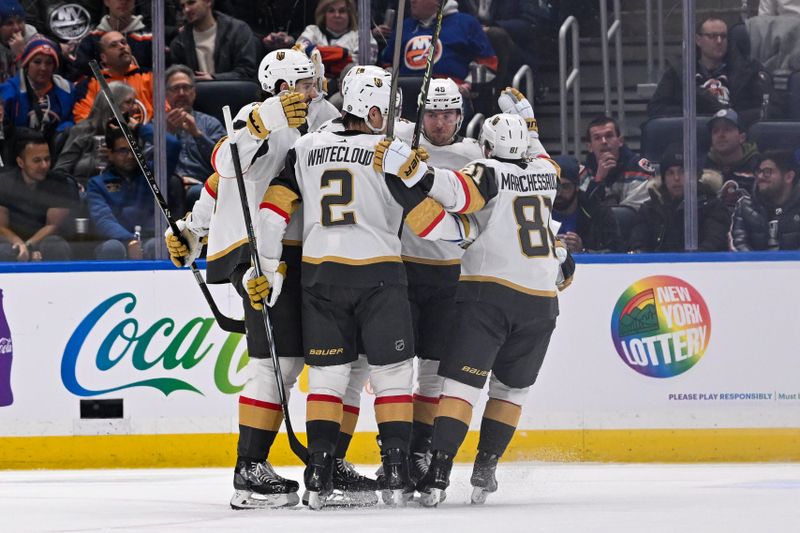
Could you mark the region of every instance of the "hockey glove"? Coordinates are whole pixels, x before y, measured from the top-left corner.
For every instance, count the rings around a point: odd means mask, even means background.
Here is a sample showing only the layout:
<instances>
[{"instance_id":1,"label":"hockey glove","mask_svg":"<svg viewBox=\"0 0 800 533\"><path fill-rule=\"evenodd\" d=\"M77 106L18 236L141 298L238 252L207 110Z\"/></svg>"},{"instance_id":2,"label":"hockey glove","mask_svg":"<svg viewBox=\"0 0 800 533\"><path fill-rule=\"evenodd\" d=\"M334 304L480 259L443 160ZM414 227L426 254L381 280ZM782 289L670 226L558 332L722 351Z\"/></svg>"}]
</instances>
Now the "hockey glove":
<instances>
[{"instance_id":1,"label":"hockey glove","mask_svg":"<svg viewBox=\"0 0 800 533\"><path fill-rule=\"evenodd\" d=\"M498 98L498 105L503 113L514 114L519 116L525 120L528 126L529 131L536 131L538 134L538 129L531 104L521 92L511 87L504 89Z\"/></svg>"},{"instance_id":2,"label":"hockey glove","mask_svg":"<svg viewBox=\"0 0 800 533\"><path fill-rule=\"evenodd\" d=\"M165 241L171 261L177 268L190 265L199 257L202 250L202 244L200 241L200 236L196 234L187 227L191 220L191 211L184 219L176 221L176 225L180 232L179 236L174 235L170 226L165 232Z\"/></svg>"},{"instance_id":3,"label":"hockey glove","mask_svg":"<svg viewBox=\"0 0 800 533\"><path fill-rule=\"evenodd\" d=\"M477 221L473 214L457 214L451 213L450 215L454 220L460 238L454 240L450 240L446 238L444 240L455 243L463 249L467 249L475 240L479 233Z\"/></svg>"},{"instance_id":4,"label":"hockey glove","mask_svg":"<svg viewBox=\"0 0 800 533\"><path fill-rule=\"evenodd\" d=\"M391 141L386 139L378 143L374 154L373 165L376 171L400 177L405 185L411 189L428 172L428 166L420 158L418 153L398 138Z\"/></svg>"},{"instance_id":5,"label":"hockey glove","mask_svg":"<svg viewBox=\"0 0 800 533\"><path fill-rule=\"evenodd\" d=\"M304 96L295 92L288 92L281 95L269 98L259 105L253 105L246 122L248 130L251 136L257 139L264 140L274 131L278 131L285 128L296 128L305 123L307 111L307 105L304 101Z\"/></svg>"},{"instance_id":6,"label":"hockey glove","mask_svg":"<svg viewBox=\"0 0 800 533\"><path fill-rule=\"evenodd\" d=\"M560 266L556 281L556 285L559 291L565 290L572 282L574 275L576 265L571 253L569 251L561 241L556 241L556 245L555 252L560 264Z\"/></svg>"},{"instance_id":7,"label":"hockey glove","mask_svg":"<svg viewBox=\"0 0 800 533\"><path fill-rule=\"evenodd\" d=\"M262 275L257 277L255 267L250 267L245 273L243 281L252 307L257 310L261 310L265 301L269 307L274 306L281 291L287 268L285 263L264 258L260 258L262 269Z\"/></svg>"},{"instance_id":8,"label":"hockey glove","mask_svg":"<svg viewBox=\"0 0 800 533\"><path fill-rule=\"evenodd\" d=\"M420 146L416 149L417 154L419 158L422 162L426 162L429 160L430 156L428 152L424 147Z\"/></svg>"}]
</instances>

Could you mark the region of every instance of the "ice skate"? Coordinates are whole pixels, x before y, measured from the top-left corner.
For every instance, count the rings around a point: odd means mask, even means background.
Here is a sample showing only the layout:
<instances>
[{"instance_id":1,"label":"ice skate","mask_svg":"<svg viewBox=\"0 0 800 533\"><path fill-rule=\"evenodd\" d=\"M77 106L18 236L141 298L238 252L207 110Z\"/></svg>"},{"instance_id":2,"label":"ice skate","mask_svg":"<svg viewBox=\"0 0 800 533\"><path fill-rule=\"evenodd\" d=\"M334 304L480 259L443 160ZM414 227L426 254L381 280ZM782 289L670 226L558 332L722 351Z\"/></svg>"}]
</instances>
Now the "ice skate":
<instances>
[{"instance_id":1,"label":"ice skate","mask_svg":"<svg viewBox=\"0 0 800 533\"><path fill-rule=\"evenodd\" d=\"M487 496L497 490L498 486L496 478L496 470L499 459L498 456L479 451L476 457L471 478L471 484L474 488L471 497L471 504L481 504L485 503Z\"/></svg>"},{"instance_id":2,"label":"ice skate","mask_svg":"<svg viewBox=\"0 0 800 533\"><path fill-rule=\"evenodd\" d=\"M308 497L307 502L309 509L318 510L322 508L333 489L332 483L333 457L329 454L325 452L316 452L310 455L304 474L304 481ZM306 499L304 494L304 504Z\"/></svg>"},{"instance_id":3,"label":"ice skate","mask_svg":"<svg viewBox=\"0 0 800 533\"><path fill-rule=\"evenodd\" d=\"M299 486L297 482L283 478L276 473L269 462L256 462L239 459L237 463L233 482L235 491L230 503L232 509L238 510L251 509L264 509L296 505L300 502L297 493Z\"/></svg>"},{"instance_id":4,"label":"ice skate","mask_svg":"<svg viewBox=\"0 0 800 533\"><path fill-rule=\"evenodd\" d=\"M428 471L430 465L431 457L430 449L431 439L429 438L420 442L418 446L412 449L409 460L409 474L411 481L414 485L420 481Z\"/></svg>"},{"instance_id":5,"label":"ice skate","mask_svg":"<svg viewBox=\"0 0 800 533\"><path fill-rule=\"evenodd\" d=\"M445 491L449 485L449 478L453 463L453 455L437 450L432 455L430 466L426 474L423 478L417 485L416 489L420 494L419 502L426 507L434 507L445 500Z\"/></svg>"},{"instance_id":6,"label":"ice skate","mask_svg":"<svg viewBox=\"0 0 800 533\"><path fill-rule=\"evenodd\" d=\"M382 474L380 478L380 487L382 491L382 498L385 504L395 506L404 506L413 494L413 486L409 479L408 458L405 452L398 448L385 450L382 454Z\"/></svg>"},{"instance_id":7,"label":"ice skate","mask_svg":"<svg viewBox=\"0 0 800 533\"><path fill-rule=\"evenodd\" d=\"M333 492L328 500L327 505L350 506L372 506L377 504L378 500L376 492L378 488L377 481L362 475L356 471L352 464L344 459L336 458L334 462L333 475Z\"/></svg>"}]
</instances>

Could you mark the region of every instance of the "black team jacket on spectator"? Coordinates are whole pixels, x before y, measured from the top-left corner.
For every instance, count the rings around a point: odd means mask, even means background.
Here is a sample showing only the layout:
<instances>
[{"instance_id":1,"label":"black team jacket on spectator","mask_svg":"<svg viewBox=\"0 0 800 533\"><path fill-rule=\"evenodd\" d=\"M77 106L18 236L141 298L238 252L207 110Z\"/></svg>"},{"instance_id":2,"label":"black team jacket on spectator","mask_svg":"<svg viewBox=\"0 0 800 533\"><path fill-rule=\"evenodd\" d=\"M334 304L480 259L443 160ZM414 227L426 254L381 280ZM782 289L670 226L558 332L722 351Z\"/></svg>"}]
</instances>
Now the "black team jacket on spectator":
<instances>
[{"instance_id":1,"label":"black team jacket on spectator","mask_svg":"<svg viewBox=\"0 0 800 533\"><path fill-rule=\"evenodd\" d=\"M743 196L739 201L734 212L731 230L731 246L734 250L741 251L780 249L781 250L795 250L800 249L800 185L795 184L791 194L785 205L777 208L765 205L756 191L753 195ZM770 243L770 220L777 221L777 227L775 231L775 244Z\"/></svg>"},{"instance_id":2,"label":"black team jacket on spectator","mask_svg":"<svg viewBox=\"0 0 800 533\"><path fill-rule=\"evenodd\" d=\"M770 83L762 67L757 61L744 57L733 44L729 44L728 53L724 63L724 75L726 79L723 83L730 91L729 106L723 106L717 98L699 87L711 80L720 79L720 73L708 73L698 62L696 78L698 84L696 111L698 115L711 115L726 107L732 108L738 112L744 123L750 124L759 118L764 94L771 92ZM677 60L673 60L659 83L655 93L648 103L647 109L649 117L683 116L683 103L682 90L683 86L682 63Z\"/></svg>"},{"instance_id":3,"label":"black team jacket on spectator","mask_svg":"<svg viewBox=\"0 0 800 533\"><path fill-rule=\"evenodd\" d=\"M758 150L755 144L750 143L746 143L742 146L743 154L739 160L729 164L723 165L716 154L711 149L700 166L706 174L703 179L716 190L719 190L724 183L730 181L735 181L740 188L750 193L752 192L755 179L755 171L758 165ZM721 181L716 183L713 177L707 174L707 170L717 171L721 176Z\"/></svg>"},{"instance_id":4,"label":"black team jacket on spectator","mask_svg":"<svg viewBox=\"0 0 800 533\"><path fill-rule=\"evenodd\" d=\"M214 10L217 27L215 40L214 59L215 74L212 74L216 80L251 80L255 79L260 50L249 26L242 21ZM172 64L184 64L194 71L200 71L192 28L187 25L181 28L177 36L171 41L170 48L171 60Z\"/></svg>"},{"instance_id":5,"label":"black team jacket on spectator","mask_svg":"<svg viewBox=\"0 0 800 533\"><path fill-rule=\"evenodd\" d=\"M631 232L629 246L632 251L643 252L681 252L685 250L684 227L684 203L682 198L676 202L670 199L664 186L660 185L656 188L650 187L650 199L642 205L637 214L636 222ZM727 210L711 189L703 183L698 183L697 207L698 211L698 251L719 251L727 249L727 236L730 225L730 218Z\"/></svg>"},{"instance_id":6,"label":"black team jacket on spectator","mask_svg":"<svg viewBox=\"0 0 800 533\"><path fill-rule=\"evenodd\" d=\"M655 171L647 159L643 158L625 145L620 148L620 155L616 166L606 177L602 184L594 181L597 170L597 159L593 153L589 153L579 177L580 188L586 192L589 198L595 198L608 205L621 204L637 208L648 199L647 184L655 175Z\"/></svg>"}]
</instances>

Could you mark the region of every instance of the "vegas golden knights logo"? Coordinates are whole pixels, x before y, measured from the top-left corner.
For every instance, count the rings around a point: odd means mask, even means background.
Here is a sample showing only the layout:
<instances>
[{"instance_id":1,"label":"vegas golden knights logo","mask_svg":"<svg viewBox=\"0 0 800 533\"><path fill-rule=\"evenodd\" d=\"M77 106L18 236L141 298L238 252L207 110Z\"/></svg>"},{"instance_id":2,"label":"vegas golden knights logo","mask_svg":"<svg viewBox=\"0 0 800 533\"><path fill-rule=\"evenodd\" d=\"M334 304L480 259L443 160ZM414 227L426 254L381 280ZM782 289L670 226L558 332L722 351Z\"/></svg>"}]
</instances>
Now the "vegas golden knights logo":
<instances>
[{"instance_id":1,"label":"vegas golden knights logo","mask_svg":"<svg viewBox=\"0 0 800 533\"><path fill-rule=\"evenodd\" d=\"M277 52L276 56L278 60L283 60L285 56L285 52L284 51L281 51Z\"/></svg>"},{"instance_id":2,"label":"vegas golden knights logo","mask_svg":"<svg viewBox=\"0 0 800 533\"><path fill-rule=\"evenodd\" d=\"M381 88L383 84L382 80L378 78L374 78L374 80L376 87Z\"/></svg>"}]
</instances>

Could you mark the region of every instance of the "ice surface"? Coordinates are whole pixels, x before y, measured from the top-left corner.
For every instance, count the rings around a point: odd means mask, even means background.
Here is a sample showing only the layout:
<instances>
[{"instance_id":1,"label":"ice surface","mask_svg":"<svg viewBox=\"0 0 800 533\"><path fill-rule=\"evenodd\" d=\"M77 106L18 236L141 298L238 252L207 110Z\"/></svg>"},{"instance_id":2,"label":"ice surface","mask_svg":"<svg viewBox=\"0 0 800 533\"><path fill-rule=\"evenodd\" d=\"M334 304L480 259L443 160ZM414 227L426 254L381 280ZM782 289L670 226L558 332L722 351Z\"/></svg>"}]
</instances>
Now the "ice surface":
<instances>
[{"instance_id":1,"label":"ice surface","mask_svg":"<svg viewBox=\"0 0 800 533\"><path fill-rule=\"evenodd\" d=\"M227 504L232 492L232 469L218 469L54 471L0 471L0 531L198 531L342 533L361 531L391 532L478 533L595 531L676 532L800 532L800 464L682 465L632 465L501 463L498 473L500 488L483 507L469 505L469 465L455 465L447 501L437 509L376 507L371 509L310 511L302 507L272 511L232 511ZM299 467L277 468L282 475L300 480L302 472ZM372 473L375 467L358 467L363 473Z\"/></svg>"}]
</instances>

